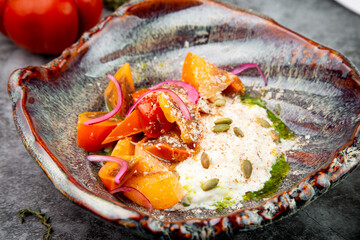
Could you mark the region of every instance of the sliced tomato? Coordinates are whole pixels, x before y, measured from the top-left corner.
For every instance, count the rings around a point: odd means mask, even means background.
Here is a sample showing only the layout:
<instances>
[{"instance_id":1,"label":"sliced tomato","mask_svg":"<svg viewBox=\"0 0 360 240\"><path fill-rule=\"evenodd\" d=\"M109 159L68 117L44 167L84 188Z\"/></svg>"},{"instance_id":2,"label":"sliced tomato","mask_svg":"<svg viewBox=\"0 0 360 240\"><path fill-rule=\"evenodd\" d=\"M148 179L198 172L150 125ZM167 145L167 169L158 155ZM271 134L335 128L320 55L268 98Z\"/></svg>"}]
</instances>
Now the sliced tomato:
<instances>
[{"instance_id":1,"label":"sliced tomato","mask_svg":"<svg viewBox=\"0 0 360 240\"><path fill-rule=\"evenodd\" d=\"M78 119L77 132L77 142L78 146L89 152L95 152L100 150L107 145L101 144L111 131L119 124L119 120L115 118L111 118L103 122L91 125L85 125L84 122L101 116L107 113L103 112L86 112L79 115Z\"/></svg>"},{"instance_id":2,"label":"sliced tomato","mask_svg":"<svg viewBox=\"0 0 360 240\"><path fill-rule=\"evenodd\" d=\"M143 130L146 136L150 138L156 138L169 131L173 129L177 125L174 123L170 123L166 118L163 111L160 107L158 100L158 93L154 93L143 98L141 102L136 107L139 112L140 117ZM136 92L132 95L134 102L144 94L150 90L148 89L143 89Z\"/></svg>"}]
</instances>

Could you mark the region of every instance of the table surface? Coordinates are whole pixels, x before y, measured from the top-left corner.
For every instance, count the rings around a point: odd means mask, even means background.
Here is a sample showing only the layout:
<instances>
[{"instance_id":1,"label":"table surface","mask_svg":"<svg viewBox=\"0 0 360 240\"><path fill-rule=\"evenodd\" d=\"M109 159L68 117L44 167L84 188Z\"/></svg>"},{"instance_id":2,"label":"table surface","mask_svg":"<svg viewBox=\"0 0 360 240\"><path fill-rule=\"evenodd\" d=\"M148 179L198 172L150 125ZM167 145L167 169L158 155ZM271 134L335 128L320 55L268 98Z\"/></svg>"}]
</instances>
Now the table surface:
<instances>
[{"instance_id":1,"label":"table surface","mask_svg":"<svg viewBox=\"0 0 360 240\"><path fill-rule=\"evenodd\" d=\"M41 239L41 235L47 229L34 217L27 217L24 223L20 224L20 218L17 212L22 209L29 208L35 210L39 209L49 217L53 227L52 239L140 239L128 230L108 222L76 204L60 193L54 186L37 163L26 150L15 127L12 115L12 110L7 91L7 80L13 70L30 65L39 65L49 62L53 57L33 54L17 47L7 38L0 34L0 154L0 239ZM360 16L344 8L332 0L233 0L224 0L225 3L229 3L267 15L286 27L328 47L338 50L349 58L360 69ZM355 170L344 181L299 212L283 220L253 231L240 233L233 239L360 239L360 170ZM104 15L109 14L104 10Z\"/></svg>"}]
</instances>

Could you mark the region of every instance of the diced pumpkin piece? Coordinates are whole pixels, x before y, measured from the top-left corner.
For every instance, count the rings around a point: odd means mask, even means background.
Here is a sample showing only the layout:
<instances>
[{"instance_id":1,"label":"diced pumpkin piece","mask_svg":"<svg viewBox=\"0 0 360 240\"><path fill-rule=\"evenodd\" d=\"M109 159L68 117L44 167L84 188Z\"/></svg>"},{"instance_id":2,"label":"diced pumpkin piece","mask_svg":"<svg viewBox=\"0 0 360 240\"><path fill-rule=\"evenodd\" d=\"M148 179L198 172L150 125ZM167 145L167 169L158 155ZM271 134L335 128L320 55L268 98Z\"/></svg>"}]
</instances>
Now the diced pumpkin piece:
<instances>
[{"instance_id":1,"label":"diced pumpkin piece","mask_svg":"<svg viewBox=\"0 0 360 240\"><path fill-rule=\"evenodd\" d=\"M138 173L151 172L167 171L167 167L159 160L149 154L149 153L145 151L143 145L142 146L143 141L140 141L135 147L135 156L139 157L139 163L137 166L136 170Z\"/></svg>"},{"instance_id":2,"label":"diced pumpkin piece","mask_svg":"<svg viewBox=\"0 0 360 240\"><path fill-rule=\"evenodd\" d=\"M225 94L227 93L231 93L240 94L242 97L245 93L245 89L246 90L244 85L238 77L237 79L236 79L224 90Z\"/></svg>"},{"instance_id":3,"label":"diced pumpkin piece","mask_svg":"<svg viewBox=\"0 0 360 240\"><path fill-rule=\"evenodd\" d=\"M109 191L111 191L122 186L124 182L125 182L133 175L136 170L138 163L137 159L135 158L132 160L128 160L132 157L130 156L127 157L123 156L122 158L129 161L129 168L122 180L121 180L119 184L115 184L115 178L121 167L118 163L112 162L108 162L103 166L101 168L98 173L98 174L104 185Z\"/></svg>"},{"instance_id":4,"label":"diced pumpkin piece","mask_svg":"<svg viewBox=\"0 0 360 240\"><path fill-rule=\"evenodd\" d=\"M163 172L158 172L145 174L143 173L138 174L138 173L135 174L124 183L124 186L132 187L136 189L146 196L152 205L153 208L156 209L161 210L169 208L177 204L187 193L187 192L181 185L175 176L175 175L168 171ZM133 193L129 192L124 192L124 195L131 200L139 205L143 204Z\"/></svg>"},{"instance_id":5,"label":"diced pumpkin piece","mask_svg":"<svg viewBox=\"0 0 360 240\"><path fill-rule=\"evenodd\" d=\"M132 77L129 63L125 63L116 73L114 76L120 84L120 85L122 89L123 99L122 106L118 113L119 117L124 118L129 108L131 107L132 103L132 96L131 96L135 91L135 89ZM110 81L104 93L105 97L106 103L110 111L116 107L118 98L118 94L115 85L112 81Z\"/></svg>"},{"instance_id":6,"label":"diced pumpkin piece","mask_svg":"<svg viewBox=\"0 0 360 240\"><path fill-rule=\"evenodd\" d=\"M172 146L169 144L164 143L160 143L155 145L151 146L145 148L146 151L162 159L174 161L183 161L185 160L192 155L188 149L186 149L179 147Z\"/></svg>"},{"instance_id":7,"label":"diced pumpkin piece","mask_svg":"<svg viewBox=\"0 0 360 240\"><path fill-rule=\"evenodd\" d=\"M77 145L85 150L89 152L95 152L100 150L107 145L102 143L111 131L116 127L119 122L118 118L111 118L105 121L95 124L89 125L85 125L84 122L101 116L107 113L103 112L85 112L80 114L78 118L77 131Z\"/></svg>"},{"instance_id":8,"label":"diced pumpkin piece","mask_svg":"<svg viewBox=\"0 0 360 240\"><path fill-rule=\"evenodd\" d=\"M174 161L179 162L184 160L194 154L194 150L190 149L182 140L179 135L178 131L172 131L167 133L156 139L150 139L143 143L143 148L145 152L149 153L156 158L163 160L168 160L163 162Z\"/></svg>"},{"instance_id":9,"label":"diced pumpkin piece","mask_svg":"<svg viewBox=\"0 0 360 240\"><path fill-rule=\"evenodd\" d=\"M135 146L131 141L131 137L127 137L123 139L120 139L115 146L111 154L111 156L120 157L120 158L125 155L134 155L135 147Z\"/></svg>"},{"instance_id":10,"label":"diced pumpkin piece","mask_svg":"<svg viewBox=\"0 0 360 240\"><path fill-rule=\"evenodd\" d=\"M103 141L103 145L104 144L119 140L125 137L126 137L139 133L143 131L142 126L140 120L139 111L135 110L126 118L115 128L108 135Z\"/></svg>"},{"instance_id":11,"label":"diced pumpkin piece","mask_svg":"<svg viewBox=\"0 0 360 240\"><path fill-rule=\"evenodd\" d=\"M175 122L179 128L181 133L181 139L187 144L192 144L200 139L200 134L196 130L198 126L196 125L198 124L196 120L184 118L180 110L174 100L164 93L161 93L158 98L159 104L166 118L170 122ZM188 109L193 112L196 112L196 108L193 104L188 104ZM197 118L197 116L194 117Z\"/></svg>"},{"instance_id":12,"label":"diced pumpkin piece","mask_svg":"<svg viewBox=\"0 0 360 240\"><path fill-rule=\"evenodd\" d=\"M185 59L182 72L182 80L194 86L198 91L201 96L207 99L214 96L217 92L221 92L226 89L229 85L237 79L240 79L235 75L223 70L210 63L204 59L190 52L189 52Z\"/></svg>"},{"instance_id":13,"label":"diced pumpkin piece","mask_svg":"<svg viewBox=\"0 0 360 240\"><path fill-rule=\"evenodd\" d=\"M164 164L157 159L151 156L147 156L149 157L141 158L139 159L139 163L136 168L136 171L139 173L158 172L161 171L166 171L168 170Z\"/></svg>"},{"instance_id":14,"label":"diced pumpkin piece","mask_svg":"<svg viewBox=\"0 0 360 240\"><path fill-rule=\"evenodd\" d=\"M106 188L110 191L121 186L136 170L138 164L139 158L132 156L134 155L135 147L131 142L131 138L127 137L118 141L113 150L110 156L118 157L123 159L129 162L129 167L128 171L123 178L119 184L115 184L115 177L120 169L120 164L113 162L107 162L100 170L98 174Z\"/></svg>"},{"instance_id":15,"label":"diced pumpkin piece","mask_svg":"<svg viewBox=\"0 0 360 240\"><path fill-rule=\"evenodd\" d=\"M171 123L175 122L178 118L176 110L174 107L174 104L165 97L167 96L163 93L159 95L158 100L160 107L164 113L166 119Z\"/></svg>"}]
</instances>

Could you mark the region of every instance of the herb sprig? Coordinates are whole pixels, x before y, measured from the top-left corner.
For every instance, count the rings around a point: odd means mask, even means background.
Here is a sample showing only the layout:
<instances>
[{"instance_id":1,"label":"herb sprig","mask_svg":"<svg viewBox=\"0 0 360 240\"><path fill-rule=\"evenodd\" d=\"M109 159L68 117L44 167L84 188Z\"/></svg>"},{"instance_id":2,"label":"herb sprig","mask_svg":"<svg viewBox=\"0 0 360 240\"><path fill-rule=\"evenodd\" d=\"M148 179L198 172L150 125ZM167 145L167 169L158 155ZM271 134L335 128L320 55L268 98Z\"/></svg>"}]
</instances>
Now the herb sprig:
<instances>
[{"instance_id":1,"label":"herb sprig","mask_svg":"<svg viewBox=\"0 0 360 240\"><path fill-rule=\"evenodd\" d=\"M51 238L52 226L49 222L49 218L43 213L39 210L36 212L28 208L26 209L24 209L17 212L20 216L20 220L21 224L24 222L24 218L28 216L34 215L38 217L40 220L41 224L42 224L47 227L47 230L43 233L42 238L44 240L50 240Z\"/></svg>"}]
</instances>

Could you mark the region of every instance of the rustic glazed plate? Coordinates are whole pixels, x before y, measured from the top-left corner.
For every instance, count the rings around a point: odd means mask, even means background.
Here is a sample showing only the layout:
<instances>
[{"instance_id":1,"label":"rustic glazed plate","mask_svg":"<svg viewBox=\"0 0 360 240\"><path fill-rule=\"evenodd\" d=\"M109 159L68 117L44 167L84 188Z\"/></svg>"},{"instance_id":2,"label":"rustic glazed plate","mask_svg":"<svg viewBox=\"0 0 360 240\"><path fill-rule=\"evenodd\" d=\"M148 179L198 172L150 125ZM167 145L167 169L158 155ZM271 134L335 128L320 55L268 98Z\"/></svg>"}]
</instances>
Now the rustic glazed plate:
<instances>
[{"instance_id":1,"label":"rustic glazed plate","mask_svg":"<svg viewBox=\"0 0 360 240\"><path fill-rule=\"evenodd\" d=\"M46 65L21 69L14 72L9 80L8 89L11 97L16 125L27 148L59 190L72 200L106 219L127 227L145 237L153 239L182 237L191 238L207 238L257 228L292 214L321 195L340 181L359 165L360 147L358 139L360 104L360 79L358 70L341 54L303 37L283 27L266 17L206 0L185 0L130 2L105 19L89 32L85 33L75 45L64 51L62 55ZM130 62L135 83L139 87L170 79L180 79L183 60L189 51L201 56L220 67L229 70L242 63L254 62L259 64L270 82L265 89L257 71L248 70L240 76L250 94L262 97L271 111L279 104L281 108L280 117L296 134L300 141L286 153L291 170L275 195L268 199L246 202L220 212L200 209L181 211L155 211L151 215L144 209L119 196L114 196L105 190L96 173L99 166L85 160L86 153L76 145L77 115L82 112L102 110L104 104L102 94L107 83L106 74L115 72L125 62Z\"/></svg>"}]
</instances>

